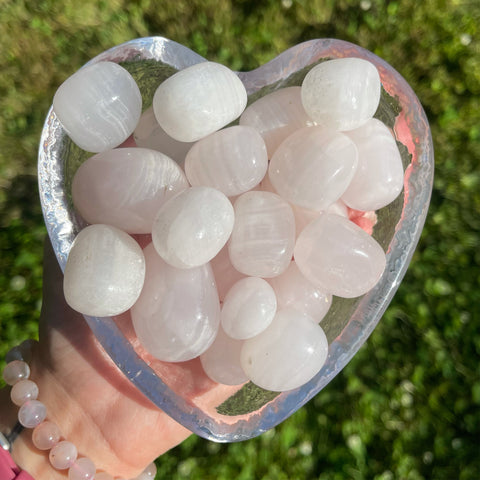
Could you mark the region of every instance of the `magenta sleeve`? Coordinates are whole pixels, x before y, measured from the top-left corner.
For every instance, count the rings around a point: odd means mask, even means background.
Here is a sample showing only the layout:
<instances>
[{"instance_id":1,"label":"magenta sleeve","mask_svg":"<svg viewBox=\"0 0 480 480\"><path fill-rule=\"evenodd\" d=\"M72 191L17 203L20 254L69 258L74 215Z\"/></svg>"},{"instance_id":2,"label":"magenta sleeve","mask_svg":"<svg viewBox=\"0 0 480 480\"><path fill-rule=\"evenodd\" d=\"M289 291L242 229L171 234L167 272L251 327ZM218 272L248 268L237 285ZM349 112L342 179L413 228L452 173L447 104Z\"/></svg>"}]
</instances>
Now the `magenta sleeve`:
<instances>
[{"instance_id":1,"label":"magenta sleeve","mask_svg":"<svg viewBox=\"0 0 480 480\"><path fill-rule=\"evenodd\" d=\"M33 477L26 472L19 469L19 468L14 462L10 454L7 450L0 448L0 480L34 480Z\"/></svg>"}]
</instances>

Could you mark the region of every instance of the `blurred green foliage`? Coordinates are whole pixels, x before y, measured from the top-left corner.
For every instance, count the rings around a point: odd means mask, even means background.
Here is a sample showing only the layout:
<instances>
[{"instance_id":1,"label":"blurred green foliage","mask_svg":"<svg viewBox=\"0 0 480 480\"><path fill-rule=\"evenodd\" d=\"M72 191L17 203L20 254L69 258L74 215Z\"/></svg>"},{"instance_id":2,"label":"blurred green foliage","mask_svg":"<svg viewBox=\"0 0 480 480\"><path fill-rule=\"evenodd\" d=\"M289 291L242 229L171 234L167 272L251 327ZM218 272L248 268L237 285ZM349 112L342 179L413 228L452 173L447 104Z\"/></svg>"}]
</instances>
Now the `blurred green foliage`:
<instances>
[{"instance_id":1,"label":"blurred green foliage","mask_svg":"<svg viewBox=\"0 0 480 480\"><path fill-rule=\"evenodd\" d=\"M339 376L313 400L277 428L256 439L239 444L221 445L193 437L158 460L159 478L178 479L379 479L476 479L480 477L479 443L480 439L480 97L480 3L466 0L396 0L236 0L178 0L174 1L128 0L0 0L0 353L2 360L7 349L25 338L35 336L40 305L42 241L44 233L35 178L37 145L44 118L54 93L61 82L92 57L111 46L140 36L161 35L182 43L206 57L239 70L252 70L294 44L313 38L332 37L351 41L373 51L394 66L411 84L425 108L431 124L436 156L436 175L429 217L420 243L404 281L388 311L365 346Z\"/></svg>"}]
</instances>

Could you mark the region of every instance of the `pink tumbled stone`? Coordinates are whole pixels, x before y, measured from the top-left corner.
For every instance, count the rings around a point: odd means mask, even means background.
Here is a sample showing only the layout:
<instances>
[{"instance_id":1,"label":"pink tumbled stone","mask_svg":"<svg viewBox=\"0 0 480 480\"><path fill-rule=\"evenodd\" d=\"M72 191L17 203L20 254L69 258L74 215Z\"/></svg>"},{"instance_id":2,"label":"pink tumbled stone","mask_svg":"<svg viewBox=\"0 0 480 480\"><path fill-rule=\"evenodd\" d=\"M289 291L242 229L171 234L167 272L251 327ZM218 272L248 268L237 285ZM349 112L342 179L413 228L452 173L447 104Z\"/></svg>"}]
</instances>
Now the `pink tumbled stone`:
<instances>
[{"instance_id":1,"label":"pink tumbled stone","mask_svg":"<svg viewBox=\"0 0 480 480\"><path fill-rule=\"evenodd\" d=\"M357 170L349 186L342 196L342 200L351 208L363 211L377 210L389 204L398 196L402 189L404 176L402 161L396 142L388 127L379 120L372 118L362 126L346 133L356 145L359 155Z\"/></svg>"},{"instance_id":2,"label":"pink tumbled stone","mask_svg":"<svg viewBox=\"0 0 480 480\"><path fill-rule=\"evenodd\" d=\"M92 480L97 477L95 475L96 470L95 465L88 457L82 457L77 459L69 469L68 472L68 476L69 480Z\"/></svg>"},{"instance_id":3,"label":"pink tumbled stone","mask_svg":"<svg viewBox=\"0 0 480 480\"><path fill-rule=\"evenodd\" d=\"M338 130L349 130L359 127L375 114L380 100L381 88L380 76L375 65L366 60L358 58L339 58L320 63L311 69L304 78L301 89L302 103L308 115L316 122L321 125L325 125Z\"/></svg>"},{"instance_id":4,"label":"pink tumbled stone","mask_svg":"<svg viewBox=\"0 0 480 480\"><path fill-rule=\"evenodd\" d=\"M231 338L220 328L215 340L208 350L200 356L202 366L207 376L214 381L226 385L240 385L248 380L240 364L240 352L244 341Z\"/></svg>"},{"instance_id":5,"label":"pink tumbled stone","mask_svg":"<svg viewBox=\"0 0 480 480\"><path fill-rule=\"evenodd\" d=\"M58 470L64 470L69 468L73 465L77 458L78 453L75 445L68 441L62 441L57 444L50 450L49 457L50 462L53 467Z\"/></svg>"},{"instance_id":6,"label":"pink tumbled stone","mask_svg":"<svg viewBox=\"0 0 480 480\"><path fill-rule=\"evenodd\" d=\"M241 365L249 379L261 388L274 391L287 391L301 386L313 378L320 370L324 364L328 353L328 341L322 328L312 319L306 315L291 308L287 308L278 311L270 326L262 333L244 342L241 353Z\"/></svg>"},{"instance_id":7,"label":"pink tumbled stone","mask_svg":"<svg viewBox=\"0 0 480 480\"><path fill-rule=\"evenodd\" d=\"M185 160L185 156L193 144L190 142L181 142L176 140L171 137L161 128L156 119L153 110L152 106L143 113L135 130L134 137L137 146L156 150L166 155L182 166Z\"/></svg>"},{"instance_id":8,"label":"pink tumbled stone","mask_svg":"<svg viewBox=\"0 0 480 480\"><path fill-rule=\"evenodd\" d=\"M239 196L234 205L235 213L235 225L228 245L231 262L236 269L246 275L265 278L273 277L281 274L289 265L292 255L295 239L295 222L293 212L289 204L279 196L273 193L258 191L251 191Z\"/></svg>"},{"instance_id":9,"label":"pink tumbled stone","mask_svg":"<svg viewBox=\"0 0 480 480\"><path fill-rule=\"evenodd\" d=\"M91 224L107 224L118 228L128 233L150 233L154 219L159 208L170 198L188 187L187 179L178 164L162 153L151 149L141 148L118 148L95 155L84 162L76 172L72 185L72 196L75 207L86 221Z\"/></svg>"},{"instance_id":10,"label":"pink tumbled stone","mask_svg":"<svg viewBox=\"0 0 480 480\"><path fill-rule=\"evenodd\" d=\"M332 302L332 295L321 290L306 279L304 275L300 272L296 263L292 261L286 271L280 276L270 279L269 282L272 286L275 292L279 309L289 307L296 309L298 311L307 315L317 322L319 322L324 318L331 306Z\"/></svg>"},{"instance_id":11,"label":"pink tumbled stone","mask_svg":"<svg viewBox=\"0 0 480 480\"><path fill-rule=\"evenodd\" d=\"M54 423L50 421L44 421L35 428L32 433L32 440L37 449L44 450L49 450L55 445L59 442L61 434L59 427Z\"/></svg>"},{"instance_id":12,"label":"pink tumbled stone","mask_svg":"<svg viewBox=\"0 0 480 480\"><path fill-rule=\"evenodd\" d=\"M39 392L38 387L35 382L25 379L16 383L12 388L10 393L12 402L16 405L20 406L24 403L29 400L36 400Z\"/></svg>"},{"instance_id":13,"label":"pink tumbled stone","mask_svg":"<svg viewBox=\"0 0 480 480\"><path fill-rule=\"evenodd\" d=\"M18 419L21 425L22 425L26 428L33 428L43 422L46 416L46 409L45 405L41 402L37 400L29 400L22 405L19 410L18 415Z\"/></svg>"},{"instance_id":14,"label":"pink tumbled stone","mask_svg":"<svg viewBox=\"0 0 480 480\"><path fill-rule=\"evenodd\" d=\"M193 268L207 263L223 248L231 234L234 223L234 209L229 199L220 191L210 187L198 186L189 188L172 198L159 209L152 228L152 240L158 254L169 264L177 268Z\"/></svg>"},{"instance_id":15,"label":"pink tumbled stone","mask_svg":"<svg viewBox=\"0 0 480 480\"><path fill-rule=\"evenodd\" d=\"M308 280L324 292L328 292L341 297L350 298L360 296L373 288L380 278L385 268L386 262L385 254L381 246L363 230L348 219L337 215L324 213L306 227L297 239L294 254L295 261L299 269Z\"/></svg>"},{"instance_id":16,"label":"pink tumbled stone","mask_svg":"<svg viewBox=\"0 0 480 480\"><path fill-rule=\"evenodd\" d=\"M204 185L218 189L227 196L234 196L245 192L258 185L265 175L268 167L268 159L265 144L259 133L253 127L237 125L217 131L194 144L186 156L185 163L185 170L187 178L192 186Z\"/></svg>"},{"instance_id":17,"label":"pink tumbled stone","mask_svg":"<svg viewBox=\"0 0 480 480\"><path fill-rule=\"evenodd\" d=\"M30 373L30 369L27 363L21 360L13 360L4 367L3 374L3 379L7 384L12 386L16 383L24 379L28 379Z\"/></svg>"},{"instance_id":18,"label":"pink tumbled stone","mask_svg":"<svg viewBox=\"0 0 480 480\"><path fill-rule=\"evenodd\" d=\"M266 280L256 277L246 277L234 284L227 294L224 300L221 313L221 324L226 334L233 338L242 340L253 337L266 329L271 322L276 312L277 306L277 302L274 290Z\"/></svg>"},{"instance_id":19,"label":"pink tumbled stone","mask_svg":"<svg viewBox=\"0 0 480 480\"><path fill-rule=\"evenodd\" d=\"M285 140L276 151L271 160L269 168L270 181L278 194L293 204L306 208L316 210L324 210L340 198L347 188L357 168L358 155L356 146L348 136L326 127L314 126L298 130Z\"/></svg>"},{"instance_id":20,"label":"pink tumbled stone","mask_svg":"<svg viewBox=\"0 0 480 480\"><path fill-rule=\"evenodd\" d=\"M178 362L189 360L198 356L206 350L214 340L220 323L220 306L213 273L209 264L189 269L178 269L167 264L156 252L154 247L151 243L144 250L146 265L146 273L143 291L131 311L132 322L136 333L143 346L154 356L163 361Z\"/></svg>"},{"instance_id":21,"label":"pink tumbled stone","mask_svg":"<svg viewBox=\"0 0 480 480\"><path fill-rule=\"evenodd\" d=\"M315 124L310 117L306 113L301 100L301 87L297 86L283 88L269 94L257 100L246 108L240 118L240 125L248 125L255 128L264 139L270 159L281 142L296 130L306 126L311 126Z\"/></svg>"}]
</instances>

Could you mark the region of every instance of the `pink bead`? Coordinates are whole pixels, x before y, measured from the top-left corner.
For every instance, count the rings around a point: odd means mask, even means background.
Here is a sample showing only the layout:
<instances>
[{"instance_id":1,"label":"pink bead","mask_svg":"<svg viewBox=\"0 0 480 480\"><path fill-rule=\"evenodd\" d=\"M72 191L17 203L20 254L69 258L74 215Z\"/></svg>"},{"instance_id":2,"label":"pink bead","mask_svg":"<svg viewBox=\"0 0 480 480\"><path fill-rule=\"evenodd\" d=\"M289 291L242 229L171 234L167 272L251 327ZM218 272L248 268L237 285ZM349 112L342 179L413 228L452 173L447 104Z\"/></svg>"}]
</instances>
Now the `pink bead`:
<instances>
[{"instance_id":1,"label":"pink bead","mask_svg":"<svg viewBox=\"0 0 480 480\"><path fill-rule=\"evenodd\" d=\"M68 469L73 465L77 458L77 448L70 442L66 441L62 441L51 449L49 456L50 463L55 469L60 470Z\"/></svg>"},{"instance_id":2,"label":"pink bead","mask_svg":"<svg viewBox=\"0 0 480 480\"><path fill-rule=\"evenodd\" d=\"M35 382L27 379L24 379L15 384L12 388L10 394L12 402L16 405L19 406L30 400L36 400L39 392L38 387Z\"/></svg>"},{"instance_id":3,"label":"pink bead","mask_svg":"<svg viewBox=\"0 0 480 480\"><path fill-rule=\"evenodd\" d=\"M33 430L32 435L32 440L36 448L40 450L49 450L53 447L59 442L61 434L59 427L54 423L50 421L45 421L40 424Z\"/></svg>"},{"instance_id":4,"label":"pink bead","mask_svg":"<svg viewBox=\"0 0 480 480\"><path fill-rule=\"evenodd\" d=\"M31 400L24 403L20 408L18 414L18 419L21 424L22 425L27 428L33 428L40 424L45 419L46 415L46 409L45 405L41 402L37 400Z\"/></svg>"},{"instance_id":5,"label":"pink bead","mask_svg":"<svg viewBox=\"0 0 480 480\"><path fill-rule=\"evenodd\" d=\"M13 385L19 381L28 378L30 374L30 369L27 363L23 361L19 360L14 360L7 364L3 372L3 378L8 385Z\"/></svg>"},{"instance_id":6,"label":"pink bead","mask_svg":"<svg viewBox=\"0 0 480 480\"><path fill-rule=\"evenodd\" d=\"M69 480L90 480L94 479L96 470L94 463L88 458L84 457L77 459L69 469L68 474Z\"/></svg>"}]
</instances>

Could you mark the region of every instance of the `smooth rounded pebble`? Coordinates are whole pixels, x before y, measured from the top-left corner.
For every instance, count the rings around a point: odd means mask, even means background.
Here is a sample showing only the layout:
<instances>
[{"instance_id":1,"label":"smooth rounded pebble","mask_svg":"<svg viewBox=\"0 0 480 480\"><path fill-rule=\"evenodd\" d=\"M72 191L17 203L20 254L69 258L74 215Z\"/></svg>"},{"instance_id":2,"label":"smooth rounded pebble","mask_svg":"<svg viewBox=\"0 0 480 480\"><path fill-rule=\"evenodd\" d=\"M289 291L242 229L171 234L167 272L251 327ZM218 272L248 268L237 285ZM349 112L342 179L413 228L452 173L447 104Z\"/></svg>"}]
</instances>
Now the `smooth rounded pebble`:
<instances>
[{"instance_id":1,"label":"smooth rounded pebble","mask_svg":"<svg viewBox=\"0 0 480 480\"><path fill-rule=\"evenodd\" d=\"M372 118L359 128L346 133L356 145L359 154L356 172L349 186L342 196L342 200L351 208L363 211L377 210L391 203L400 193L403 187L404 174L401 156L394 138L387 126L377 119Z\"/></svg>"},{"instance_id":2,"label":"smooth rounded pebble","mask_svg":"<svg viewBox=\"0 0 480 480\"><path fill-rule=\"evenodd\" d=\"M240 353L243 345L243 341L234 339L230 337L220 328L215 340L208 350L199 357L203 368L207 376L214 381L226 385L240 385L248 380L240 364Z\"/></svg>"},{"instance_id":3,"label":"smooth rounded pebble","mask_svg":"<svg viewBox=\"0 0 480 480\"><path fill-rule=\"evenodd\" d=\"M220 323L220 306L213 273L209 264L189 269L179 269L166 264L155 250L151 243L144 250L146 262L146 276L143 290L138 300L130 311L134 328L140 342L154 357L167 362L178 362L190 360L205 352L215 339Z\"/></svg>"},{"instance_id":4,"label":"smooth rounded pebble","mask_svg":"<svg viewBox=\"0 0 480 480\"><path fill-rule=\"evenodd\" d=\"M65 268L63 285L65 298L70 307L83 314L100 317L117 315L129 309L139 297L143 284L145 273L145 260L141 249L135 240L126 233L109 225L98 224L88 226L79 232L72 245Z\"/></svg>"},{"instance_id":5,"label":"smooth rounded pebble","mask_svg":"<svg viewBox=\"0 0 480 480\"><path fill-rule=\"evenodd\" d=\"M292 256L295 240L295 222L292 209L288 203L278 195L270 192L256 191L250 191L239 196L234 203L235 217L235 224L228 245L230 259L234 267L242 273L249 276L267 278L277 276L287 269Z\"/></svg>"},{"instance_id":6,"label":"smooth rounded pebble","mask_svg":"<svg viewBox=\"0 0 480 480\"><path fill-rule=\"evenodd\" d=\"M224 194L217 190L209 187L191 187L164 203L157 213L152 230L152 240L158 254L169 264L178 268L191 268L205 264L218 254L229 238L234 225L234 210L232 204Z\"/></svg>"},{"instance_id":7,"label":"smooth rounded pebble","mask_svg":"<svg viewBox=\"0 0 480 480\"><path fill-rule=\"evenodd\" d=\"M178 141L189 142L194 142L220 129L239 117L245 108L247 101L247 94L244 86L240 79L233 71L222 65L214 62L201 62L178 72L161 83L154 94L153 107L156 119L165 132Z\"/></svg>"},{"instance_id":8,"label":"smooth rounded pebble","mask_svg":"<svg viewBox=\"0 0 480 480\"><path fill-rule=\"evenodd\" d=\"M142 106L142 100L140 91L135 81L129 72L118 64L111 62L100 62L83 67L66 80L58 89L54 96L53 103L53 109L63 127L76 145L89 152L101 152L116 147L125 141L133 132L140 118Z\"/></svg>"},{"instance_id":9,"label":"smooth rounded pebble","mask_svg":"<svg viewBox=\"0 0 480 480\"><path fill-rule=\"evenodd\" d=\"M353 177L358 164L358 154L356 146L350 138L342 133L322 126L315 126L301 128L285 140L276 151L271 160L269 168L269 178L277 193L293 204L305 208L316 210L324 210L340 198L347 188Z\"/></svg>"},{"instance_id":10,"label":"smooth rounded pebble","mask_svg":"<svg viewBox=\"0 0 480 480\"><path fill-rule=\"evenodd\" d=\"M249 105L242 114L239 121L240 125L247 125L256 129L264 139L266 145L269 159L283 140L300 128L314 125L313 121L306 113L301 100L301 87L297 86L293 86L280 89L268 94Z\"/></svg>"},{"instance_id":11,"label":"smooth rounded pebble","mask_svg":"<svg viewBox=\"0 0 480 480\"><path fill-rule=\"evenodd\" d=\"M280 276L270 279L269 282L272 286L276 296L279 309L290 307L309 316L318 323L323 319L328 312L332 304L332 295L323 291L311 283L300 271L293 260L286 271Z\"/></svg>"},{"instance_id":12,"label":"smooth rounded pebble","mask_svg":"<svg viewBox=\"0 0 480 480\"><path fill-rule=\"evenodd\" d=\"M381 246L361 228L346 218L333 214L324 213L306 227L297 239L294 254L295 261L299 269L306 278L324 292L328 292L339 297L351 298L359 296L373 288L380 278L385 268L386 262L386 256Z\"/></svg>"},{"instance_id":13,"label":"smooth rounded pebble","mask_svg":"<svg viewBox=\"0 0 480 480\"><path fill-rule=\"evenodd\" d=\"M221 320L222 326L226 334L235 339L248 339L260 333L269 326L277 310L277 302L274 290L266 280L256 277L247 277L238 281L228 292L224 300L221 313Z\"/></svg>"},{"instance_id":14,"label":"smooth rounded pebble","mask_svg":"<svg viewBox=\"0 0 480 480\"><path fill-rule=\"evenodd\" d=\"M288 391L301 386L309 381L320 371L326 360L328 352L328 341L322 328L311 318L291 308L279 310L270 326L264 332L244 342L241 353L241 365L247 376L253 383L262 388L273 391Z\"/></svg>"},{"instance_id":15,"label":"smooth rounded pebble","mask_svg":"<svg viewBox=\"0 0 480 480\"><path fill-rule=\"evenodd\" d=\"M337 130L350 130L359 127L374 115L379 105L381 89L381 81L377 68L369 61L358 58L339 58L320 63L311 69L304 78L301 89L302 103L308 115L320 125L328 126Z\"/></svg>"},{"instance_id":16,"label":"smooth rounded pebble","mask_svg":"<svg viewBox=\"0 0 480 480\"><path fill-rule=\"evenodd\" d=\"M180 142L171 137L161 128L156 119L154 114L153 107L149 107L141 116L137 126L134 132L134 139L137 146L156 150L166 155L171 158L180 165L183 165L187 153L194 143L188 142Z\"/></svg>"},{"instance_id":17,"label":"smooth rounded pebble","mask_svg":"<svg viewBox=\"0 0 480 480\"><path fill-rule=\"evenodd\" d=\"M185 157L185 171L187 178L192 186L202 185L212 187L221 191L227 196L239 195L257 186L266 174L268 165L268 158L265 144L261 136L254 128L246 126L232 126L218 131L196 142Z\"/></svg>"},{"instance_id":18,"label":"smooth rounded pebble","mask_svg":"<svg viewBox=\"0 0 480 480\"><path fill-rule=\"evenodd\" d=\"M77 170L72 183L72 195L74 206L83 218L90 224L102 223L112 225L129 233L151 233L154 219L160 207L170 198L189 187L188 182L181 168L170 158L155 150L143 148L119 148L97 154L85 161Z\"/></svg>"}]
</instances>

